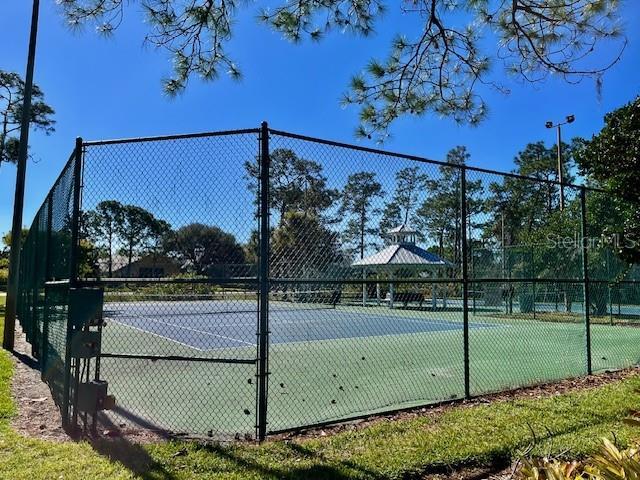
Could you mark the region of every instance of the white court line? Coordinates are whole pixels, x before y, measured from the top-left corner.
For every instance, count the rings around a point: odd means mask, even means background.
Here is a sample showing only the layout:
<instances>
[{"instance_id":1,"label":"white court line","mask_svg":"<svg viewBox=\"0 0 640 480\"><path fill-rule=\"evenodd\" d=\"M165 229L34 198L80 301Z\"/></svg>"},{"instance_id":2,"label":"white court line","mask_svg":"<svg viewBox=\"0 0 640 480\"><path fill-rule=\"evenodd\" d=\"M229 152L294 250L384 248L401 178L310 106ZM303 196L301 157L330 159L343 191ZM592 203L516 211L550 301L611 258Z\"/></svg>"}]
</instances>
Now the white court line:
<instances>
[{"instance_id":1,"label":"white court line","mask_svg":"<svg viewBox=\"0 0 640 480\"><path fill-rule=\"evenodd\" d=\"M274 321L270 320L270 325L287 325L292 324L299 325L310 324L325 323L327 320L321 320L299 321ZM244 323L222 324L215 324L215 327L254 327L257 325L257 321L252 323Z\"/></svg>"},{"instance_id":2,"label":"white court line","mask_svg":"<svg viewBox=\"0 0 640 480\"><path fill-rule=\"evenodd\" d=\"M367 316L367 314L357 312L354 317L350 312L347 318L340 316L337 318L332 318L331 321L343 321L345 320L352 321L375 322L388 321L389 319L405 321L411 323L415 323L422 324L427 323L453 325L462 325L461 321L442 319L404 317L396 315L376 316ZM319 319L317 320L293 321L287 321L271 320L271 325L294 325L325 324L329 321L326 319ZM215 324L216 328L235 327L253 327L257 324L253 322L251 323L231 323ZM488 326L491 324L483 324Z\"/></svg>"},{"instance_id":3,"label":"white court line","mask_svg":"<svg viewBox=\"0 0 640 480\"><path fill-rule=\"evenodd\" d=\"M106 320L140 331L151 335L156 336L161 338L178 344L201 352L205 352L208 350L201 349L192 345L181 342L172 338L161 335L129 324L121 322L110 317L105 317Z\"/></svg>"},{"instance_id":4,"label":"white court line","mask_svg":"<svg viewBox=\"0 0 640 480\"><path fill-rule=\"evenodd\" d=\"M210 332L192 328L168 322L163 322L163 321L145 317L145 320L148 320L169 326L171 326L203 334L221 338L239 343L241 343L252 346L258 346L254 343L248 342L234 338L216 334Z\"/></svg>"}]
</instances>

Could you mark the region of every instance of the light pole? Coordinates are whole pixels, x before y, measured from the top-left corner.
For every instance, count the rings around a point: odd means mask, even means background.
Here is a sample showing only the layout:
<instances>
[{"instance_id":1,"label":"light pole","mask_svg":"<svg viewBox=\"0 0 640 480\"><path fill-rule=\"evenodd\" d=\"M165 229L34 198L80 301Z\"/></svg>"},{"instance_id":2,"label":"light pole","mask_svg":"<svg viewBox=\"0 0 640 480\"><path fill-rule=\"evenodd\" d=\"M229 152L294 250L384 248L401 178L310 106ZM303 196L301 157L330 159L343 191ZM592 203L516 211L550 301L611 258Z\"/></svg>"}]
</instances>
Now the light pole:
<instances>
[{"instance_id":1,"label":"light pole","mask_svg":"<svg viewBox=\"0 0 640 480\"><path fill-rule=\"evenodd\" d=\"M3 347L8 350L12 350L14 346L15 322L16 317L21 238L27 158L30 117L31 113L31 103L37 34L39 10L39 0L33 0L30 34L24 92L18 155L13 217L11 235L11 244L9 264L9 275L6 302L6 312L3 341Z\"/></svg>"},{"instance_id":2,"label":"light pole","mask_svg":"<svg viewBox=\"0 0 640 480\"><path fill-rule=\"evenodd\" d=\"M560 185L560 210L563 211L564 209L564 177L563 173L562 150L561 130L561 126L572 123L576 120L574 115L568 115L563 123L562 122L555 124L551 121L547 121L544 126L549 129L553 128L557 128L557 161L558 177L558 181Z\"/></svg>"}]
</instances>

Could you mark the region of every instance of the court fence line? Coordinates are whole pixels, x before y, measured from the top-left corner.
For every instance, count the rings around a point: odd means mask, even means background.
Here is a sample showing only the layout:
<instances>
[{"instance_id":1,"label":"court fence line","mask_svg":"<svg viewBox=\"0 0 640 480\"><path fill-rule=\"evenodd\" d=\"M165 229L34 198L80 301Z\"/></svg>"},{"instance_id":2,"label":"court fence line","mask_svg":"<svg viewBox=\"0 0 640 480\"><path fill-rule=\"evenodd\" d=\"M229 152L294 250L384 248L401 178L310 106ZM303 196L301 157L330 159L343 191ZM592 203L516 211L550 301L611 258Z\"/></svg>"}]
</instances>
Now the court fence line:
<instances>
[{"instance_id":1,"label":"court fence line","mask_svg":"<svg viewBox=\"0 0 640 480\"><path fill-rule=\"evenodd\" d=\"M603 348L617 335L632 335L626 330L602 330L640 314L634 310L640 302L638 268L626 266L606 249L590 247L588 238L603 232L589 222L590 209L610 195L604 190L563 182L569 205L564 212L556 208L559 182L397 153L273 130L263 121L260 128L89 142L77 138L73 152L37 213L21 248L17 315L68 430L95 428L102 411L113 406L106 385L122 394L124 410L168 431L180 416L179 430L197 434L202 417L212 418L209 435L246 431L233 402L252 395L256 405L242 409L243 416L253 418L254 437L262 442L269 434L323 425L562 378L636 363L635 351L613 351L614 365L594 361L594 348ZM471 337L472 322L483 325L506 323L517 329L566 334L573 370L562 370L563 358L546 359L550 373L511 372L488 347L494 339L486 332ZM559 223L558 232L580 231L577 244L560 252L535 243L515 244L515 198L543 209L538 218L529 218L528 238L535 238L535 229ZM345 254L344 230L334 227L352 206L331 186L321 169L350 182L369 182L359 229L359 253ZM193 375L210 375L222 402L180 407L173 398L171 379L182 401L188 393L175 363L225 370L194 370ZM386 246L413 259L392 268L372 252L377 246L365 213L383 218L390 205L398 211L390 217L401 218L398 197L408 205L402 225L382 232ZM336 314L305 314L307 326L270 317L270 306L278 302L296 307L332 305ZM125 362L145 362L145 372L162 361L167 365L166 384L157 372L126 383ZM446 225L427 208L444 182L450 188L442 194L455 221ZM354 387L338 409L335 398L347 389L328 374L341 357ZM211 322L188 327L169 320L181 315L200 317L222 315L231 334ZM427 335L444 350L460 351L459 361L430 356L419 335ZM452 338L409 328L411 321L444 322ZM422 230L411 230L407 220L420 195L426 195ZM148 187L143 176L162 162L174 171L171 181L160 176ZM211 215L247 239L241 247L220 228L204 225ZM254 305L255 333L240 331L247 317L241 305ZM233 381L244 367L255 368L255 382L250 377L242 389ZM417 247L416 238L427 241L427 231L442 234L428 252ZM372 335L353 326L369 316L375 324ZM163 407L153 408L143 402L144 395L163 397ZM366 368L355 363L355 352L378 363ZM215 338L217 343L199 348L200 336ZM427 383L428 360L440 365ZM474 364L477 355L492 365L485 371ZM153 217L164 213L179 229ZM141 169L138 177L123 170L126 165ZM397 195L383 204L389 185ZM209 306L213 311L196 313L194 305ZM158 321L144 323L144 308ZM115 268L116 260L129 256L124 266ZM454 239L443 248L444 231ZM384 389L395 382L401 394ZM419 268L418 256L433 263ZM489 246L479 237L495 235ZM119 249L111 245L120 230ZM121 329L119 338L109 333L111 328ZM295 388L295 395L285 396L285 388ZM367 379L380 368L378 381ZM507 354L517 347L501 344ZM133 251L147 252L134 261ZM372 181L377 173L387 184ZM286 184L292 171L299 175ZM116 320L126 315L129 323Z\"/></svg>"}]
</instances>

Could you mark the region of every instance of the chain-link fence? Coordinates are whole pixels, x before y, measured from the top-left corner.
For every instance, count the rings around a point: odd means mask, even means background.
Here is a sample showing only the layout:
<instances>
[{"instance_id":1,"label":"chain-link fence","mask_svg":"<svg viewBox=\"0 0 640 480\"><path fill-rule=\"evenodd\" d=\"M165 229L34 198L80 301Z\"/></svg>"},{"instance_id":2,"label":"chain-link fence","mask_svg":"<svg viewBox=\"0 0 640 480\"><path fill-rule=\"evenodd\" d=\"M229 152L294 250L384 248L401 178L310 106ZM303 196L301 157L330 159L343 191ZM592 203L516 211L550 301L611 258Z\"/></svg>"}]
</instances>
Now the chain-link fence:
<instances>
[{"instance_id":1,"label":"chain-link fence","mask_svg":"<svg viewBox=\"0 0 640 480\"><path fill-rule=\"evenodd\" d=\"M258 129L177 136L82 143L34 221L22 254L20 319L37 354L46 359L48 381L66 397L72 423L82 413L83 385L104 378L117 402L104 421L162 431L264 438L266 434L345 420L638 364L640 269L625 262L607 235L621 231L623 219L612 215L614 198L603 192L557 182L540 174L535 178L468 167L460 149L445 163L275 131L264 126ZM77 290L99 291L103 302L98 321L80 321L66 310ZM81 358L72 347L74 335L97 339L100 348ZM82 192L74 191L74 175L82 169ZM82 193L75 211L74 193Z\"/></svg>"},{"instance_id":2,"label":"chain-link fence","mask_svg":"<svg viewBox=\"0 0 640 480\"><path fill-rule=\"evenodd\" d=\"M72 392L70 377L72 362L70 358L70 342L72 327L69 321L69 296L73 277L72 270L76 255L74 245L77 241L77 223L79 208L79 195L81 159L79 150L75 150L36 215L21 249L18 297L18 318L32 348L33 355L39 360L43 379L49 384L54 398L61 410L65 426L71 420L70 399Z\"/></svg>"}]
</instances>

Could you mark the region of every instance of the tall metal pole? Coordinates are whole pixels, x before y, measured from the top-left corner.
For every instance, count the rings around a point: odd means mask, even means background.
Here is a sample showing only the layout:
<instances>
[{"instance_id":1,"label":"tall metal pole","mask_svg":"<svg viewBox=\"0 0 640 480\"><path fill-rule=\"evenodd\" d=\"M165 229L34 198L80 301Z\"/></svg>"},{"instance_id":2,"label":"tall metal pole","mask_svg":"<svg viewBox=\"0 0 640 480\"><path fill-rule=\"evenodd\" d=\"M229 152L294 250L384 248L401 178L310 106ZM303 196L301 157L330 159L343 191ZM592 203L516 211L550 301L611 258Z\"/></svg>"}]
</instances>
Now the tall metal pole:
<instances>
[{"instance_id":1,"label":"tall metal pole","mask_svg":"<svg viewBox=\"0 0 640 480\"><path fill-rule=\"evenodd\" d=\"M74 337L81 326L73 324L72 320L69 316L67 320L65 349L63 406L62 410L64 427L73 431L77 426L79 384L81 375L80 366L80 359L72 357L71 347ZM71 242L69 254L69 289L76 289L78 285L80 234L80 211L82 180L83 142L82 137L77 137L74 150L73 193L71 236ZM69 422L70 410L72 415L71 422ZM74 371L72 379L72 367ZM73 398L70 397L73 390ZM73 387L71 382L73 379Z\"/></svg>"},{"instance_id":2,"label":"tall metal pole","mask_svg":"<svg viewBox=\"0 0 640 480\"><path fill-rule=\"evenodd\" d=\"M563 211L565 206L564 197L564 177L562 157L562 150L561 129L561 125L557 125L557 160L558 176L558 180L560 184L560 210Z\"/></svg>"},{"instance_id":3,"label":"tall metal pole","mask_svg":"<svg viewBox=\"0 0 640 480\"><path fill-rule=\"evenodd\" d=\"M536 284L535 280L537 279L537 274L535 262L535 251L532 245L530 254L531 256L531 270L532 274L531 277L534 281L532 284L533 300L532 304L533 310L533 318L535 321L536 317Z\"/></svg>"},{"instance_id":4,"label":"tall metal pole","mask_svg":"<svg viewBox=\"0 0 640 480\"><path fill-rule=\"evenodd\" d=\"M25 82L18 156L13 218L11 234L12 244L10 251L9 274L6 303L6 312L4 328L3 347L8 350L12 350L14 346L15 327L20 261L20 244L22 227L25 183L28 148L29 127L31 110L31 98L32 94L39 9L39 0L33 0L30 36Z\"/></svg>"},{"instance_id":5,"label":"tall metal pole","mask_svg":"<svg viewBox=\"0 0 640 480\"><path fill-rule=\"evenodd\" d=\"M588 375L592 374L591 332L590 313L591 304L590 297L590 284L589 273L588 250L588 235L587 220L586 197L586 188L582 185L580 194L581 206L581 228L583 284L584 306L584 312L586 336L587 370Z\"/></svg>"},{"instance_id":6,"label":"tall metal pole","mask_svg":"<svg viewBox=\"0 0 640 480\"><path fill-rule=\"evenodd\" d=\"M462 276L463 298L463 338L464 372L464 388L465 398L470 398L470 367L469 344L469 287L468 254L467 231L467 224L466 220L467 214L467 204L466 191L467 187L466 180L466 169L463 165L461 169L460 184L460 196L461 224Z\"/></svg>"},{"instance_id":7,"label":"tall metal pole","mask_svg":"<svg viewBox=\"0 0 640 480\"><path fill-rule=\"evenodd\" d=\"M505 227L504 212L501 212L501 258L502 279L504 280L506 277L506 261L505 257L506 253L505 246ZM505 314L509 314L508 307L508 298L504 297L504 292L506 292L507 284L503 282L502 287L502 293L505 300Z\"/></svg>"},{"instance_id":8,"label":"tall metal pole","mask_svg":"<svg viewBox=\"0 0 640 480\"><path fill-rule=\"evenodd\" d=\"M471 216L467 211L468 221L468 230L467 230L470 242L469 243L469 252L471 275L472 279L476 277L475 272L475 252L473 249L473 238ZM473 311L474 317L476 313L476 288L477 286L474 282L471 286L471 295L472 301Z\"/></svg>"},{"instance_id":9,"label":"tall metal pole","mask_svg":"<svg viewBox=\"0 0 640 480\"><path fill-rule=\"evenodd\" d=\"M260 254L259 261L259 312L257 336L258 337L257 406L256 431L258 440L262 441L266 438L267 426L268 365L269 331L269 304L268 297L270 288L269 281L269 239L270 235L269 220L269 200L270 174L269 131L267 122L263 122L261 126L260 141L261 139L260 156L260 242L259 250Z\"/></svg>"},{"instance_id":10,"label":"tall metal pole","mask_svg":"<svg viewBox=\"0 0 640 480\"><path fill-rule=\"evenodd\" d=\"M44 290L44 310L42 332L42 354L40 362L41 366L41 373L43 381L47 370L49 333L49 314L50 290L45 283ZM47 201L47 216L46 239L46 248L44 253L45 257L45 274L44 276L45 282L51 279L52 271L52 258L51 254L52 250L52 233L53 211L53 202L50 197Z\"/></svg>"}]
</instances>

